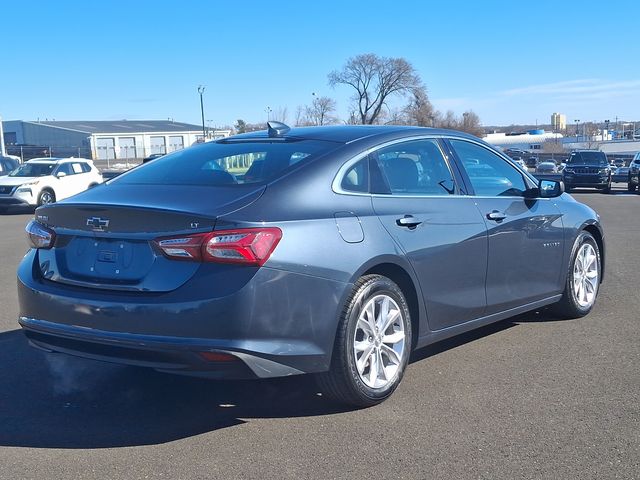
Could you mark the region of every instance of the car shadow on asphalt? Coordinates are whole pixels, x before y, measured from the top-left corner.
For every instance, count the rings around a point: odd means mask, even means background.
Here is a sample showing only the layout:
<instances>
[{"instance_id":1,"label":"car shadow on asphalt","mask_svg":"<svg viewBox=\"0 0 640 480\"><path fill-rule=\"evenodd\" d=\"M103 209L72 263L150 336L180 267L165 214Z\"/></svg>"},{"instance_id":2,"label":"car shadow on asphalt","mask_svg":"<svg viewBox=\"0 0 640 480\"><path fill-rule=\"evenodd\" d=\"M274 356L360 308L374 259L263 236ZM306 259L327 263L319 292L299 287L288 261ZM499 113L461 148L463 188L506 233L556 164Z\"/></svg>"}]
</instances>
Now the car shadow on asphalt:
<instances>
[{"instance_id":1,"label":"car shadow on asphalt","mask_svg":"<svg viewBox=\"0 0 640 480\"><path fill-rule=\"evenodd\" d=\"M149 369L120 366L58 354L50 354L31 348L20 330L0 333L0 446L83 449L161 444L245 423L249 419L327 415L349 411L354 408L338 404L321 395L311 375L265 380L233 381L210 380L159 373ZM519 323L552 320L545 312L530 312L442 341L412 353L411 362L416 362L479 339L513 327Z\"/></svg>"},{"instance_id":2,"label":"car shadow on asphalt","mask_svg":"<svg viewBox=\"0 0 640 480\"><path fill-rule=\"evenodd\" d=\"M20 330L0 333L0 446L47 448L102 448L160 444L241 424L252 418L282 418L333 414L351 410L320 395L311 376L304 376L267 380L237 381L217 381L159 373L149 369L126 367L61 355L44 353L30 347Z\"/></svg>"},{"instance_id":3,"label":"car shadow on asphalt","mask_svg":"<svg viewBox=\"0 0 640 480\"><path fill-rule=\"evenodd\" d=\"M418 362L420 361L474 341L506 330L517 326L521 323L541 322L552 321L565 321L557 317L547 309L542 309L528 312L494 323L470 331L432 344L414 351L410 358L410 363Z\"/></svg>"}]
</instances>

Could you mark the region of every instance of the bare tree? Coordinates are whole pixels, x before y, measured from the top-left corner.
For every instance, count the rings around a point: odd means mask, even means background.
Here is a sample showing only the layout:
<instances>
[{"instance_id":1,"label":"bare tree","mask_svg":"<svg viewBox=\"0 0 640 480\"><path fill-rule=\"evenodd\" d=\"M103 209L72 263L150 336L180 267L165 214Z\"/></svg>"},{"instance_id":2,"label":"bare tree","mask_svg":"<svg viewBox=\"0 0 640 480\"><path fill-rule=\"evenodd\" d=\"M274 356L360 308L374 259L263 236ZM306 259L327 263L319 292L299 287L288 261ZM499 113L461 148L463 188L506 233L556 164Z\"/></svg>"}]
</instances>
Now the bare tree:
<instances>
[{"instance_id":1,"label":"bare tree","mask_svg":"<svg viewBox=\"0 0 640 480\"><path fill-rule=\"evenodd\" d=\"M481 124L480 118L476 113L471 110L463 112L462 121L458 129L475 136L480 137L484 134L484 130Z\"/></svg>"},{"instance_id":2,"label":"bare tree","mask_svg":"<svg viewBox=\"0 0 640 480\"><path fill-rule=\"evenodd\" d=\"M333 71L328 75L329 83L332 87L340 84L350 86L355 89L354 102L358 112L360 124L375 124L390 96L397 95L404 95L411 92L422 85L420 78L411 64L403 58L391 58L383 57L373 54L361 54L349 59L340 71Z\"/></svg>"},{"instance_id":3,"label":"bare tree","mask_svg":"<svg viewBox=\"0 0 640 480\"><path fill-rule=\"evenodd\" d=\"M336 101L326 96L321 97L314 97L311 105L306 107L305 108L306 123L310 125L317 125L319 126L336 123L338 119L331 114L336 110Z\"/></svg>"},{"instance_id":4,"label":"bare tree","mask_svg":"<svg viewBox=\"0 0 640 480\"><path fill-rule=\"evenodd\" d=\"M428 98L427 92L425 87L422 85L412 90L411 94L411 98L408 104L404 109L404 113L406 118L406 123L412 125L430 127L434 126L435 113L432 105Z\"/></svg>"},{"instance_id":5,"label":"bare tree","mask_svg":"<svg viewBox=\"0 0 640 480\"><path fill-rule=\"evenodd\" d=\"M287 123L288 114L288 110L287 107L278 107L275 111L271 111L270 118L272 120L284 123Z\"/></svg>"}]
</instances>

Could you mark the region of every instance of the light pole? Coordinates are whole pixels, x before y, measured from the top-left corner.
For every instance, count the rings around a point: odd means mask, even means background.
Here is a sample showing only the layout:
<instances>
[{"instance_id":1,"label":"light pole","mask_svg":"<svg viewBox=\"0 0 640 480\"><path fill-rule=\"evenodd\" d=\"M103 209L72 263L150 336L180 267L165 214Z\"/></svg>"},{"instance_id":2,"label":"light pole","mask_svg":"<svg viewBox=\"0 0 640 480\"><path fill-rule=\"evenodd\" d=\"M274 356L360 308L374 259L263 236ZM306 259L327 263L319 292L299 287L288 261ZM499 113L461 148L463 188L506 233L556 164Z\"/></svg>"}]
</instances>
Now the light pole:
<instances>
[{"instance_id":1,"label":"light pole","mask_svg":"<svg viewBox=\"0 0 640 480\"><path fill-rule=\"evenodd\" d=\"M265 111L267 114L267 120L269 123L270 119L270 114L272 111L272 110L268 105L265 110Z\"/></svg>"},{"instance_id":2,"label":"light pole","mask_svg":"<svg viewBox=\"0 0 640 480\"><path fill-rule=\"evenodd\" d=\"M609 125L610 121L608 119L604 121L605 125L606 136L606 140L609 140ZM603 142L605 139L603 135L603 137Z\"/></svg>"},{"instance_id":3,"label":"light pole","mask_svg":"<svg viewBox=\"0 0 640 480\"><path fill-rule=\"evenodd\" d=\"M206 138L205 121L204 116L203 99L203 95L205 88L205 86L200 85L197 90L200 96L201 112L202 124L203 138L203 142Z\"/></svg>"},{"instance_id":4,"label":"light pole","mask_svg":"<svg viewBox=\"0 0 640 480\"><path fill-rule=\"evenodd\" d=\"M580 120L579 119L575 119L574 121L576 124L576 144L579 140L579 124Z\"/></svg>"}]
</instances>

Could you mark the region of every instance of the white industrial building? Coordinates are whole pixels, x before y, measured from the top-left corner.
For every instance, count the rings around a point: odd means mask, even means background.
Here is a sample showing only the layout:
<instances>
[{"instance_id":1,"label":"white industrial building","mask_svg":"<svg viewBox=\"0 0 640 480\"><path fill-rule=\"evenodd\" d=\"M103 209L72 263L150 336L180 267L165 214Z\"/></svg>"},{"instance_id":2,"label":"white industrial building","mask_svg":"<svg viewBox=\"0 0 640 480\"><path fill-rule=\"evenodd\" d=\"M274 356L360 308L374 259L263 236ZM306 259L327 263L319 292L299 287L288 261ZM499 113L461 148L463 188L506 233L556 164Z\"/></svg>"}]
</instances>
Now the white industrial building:
<instances>
[{"instance_id":1,"label":"white industrial building","mask_svg":"<svg viewBox=\"0 0 640 480\"><path fill-rule=\"evenodd\" d=\"M513 148L529 151L542 150L544 142L551 141L562 142L563 135L558 133L546 132L543 130L531 130L527 132L509 133L493 133L487 134L483 139L488 143L503 148Z\"/></svg>"},{"instance_id":2,"label":"white industrial building","mask_svg":"<svg viewBox=\"0 0 640 480\"><path fill-rule=\"evenodd\" d=\"M51 151L67 149L73 152L78 151L81 156L89 156L94 159L101 160L133 159L142 158L155 153L167 153L184 148L204 139L201 126L167 120L142 120L138 121L124 120L120 121L3 121L4 137L6 145L25 145L46 147ZM227 130L209 132L208 138L228 137L231 133Z\"/></svg>"}]
</instances>

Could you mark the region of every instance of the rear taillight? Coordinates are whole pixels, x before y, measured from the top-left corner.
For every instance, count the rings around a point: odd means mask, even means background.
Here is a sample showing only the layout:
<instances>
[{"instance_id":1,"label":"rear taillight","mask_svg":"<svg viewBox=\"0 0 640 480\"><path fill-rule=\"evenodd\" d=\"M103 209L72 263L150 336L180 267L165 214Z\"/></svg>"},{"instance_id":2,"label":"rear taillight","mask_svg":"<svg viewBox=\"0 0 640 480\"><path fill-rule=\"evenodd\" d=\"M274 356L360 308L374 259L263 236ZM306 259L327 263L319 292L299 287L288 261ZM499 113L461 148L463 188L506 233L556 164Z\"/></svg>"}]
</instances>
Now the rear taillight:
<instances>
[{"instance_id":1,"label":"rear taillight","mask_svg":"<svg viewBox=\"0 0 640 480\"><path fill-rule=\"evenodd\" d=\"M266 262L282 237L282 231L278 228L261 228L228 230L184 236L161 238L155 240L155 244L165 256L172 259L224 263L234 263L261 266Z\"/></svg>"},{"instance_id":2,"label":"rear taillight","mask_svg":"<svg viewBox=\"0 0 640 480\"><path fill-rule=\"evenodd\" d=\"M55 242L55 232L36 221L32 219L25 228L30 243L33 248L48 249L52 248Z\"/></svg>"}]
</instances>

